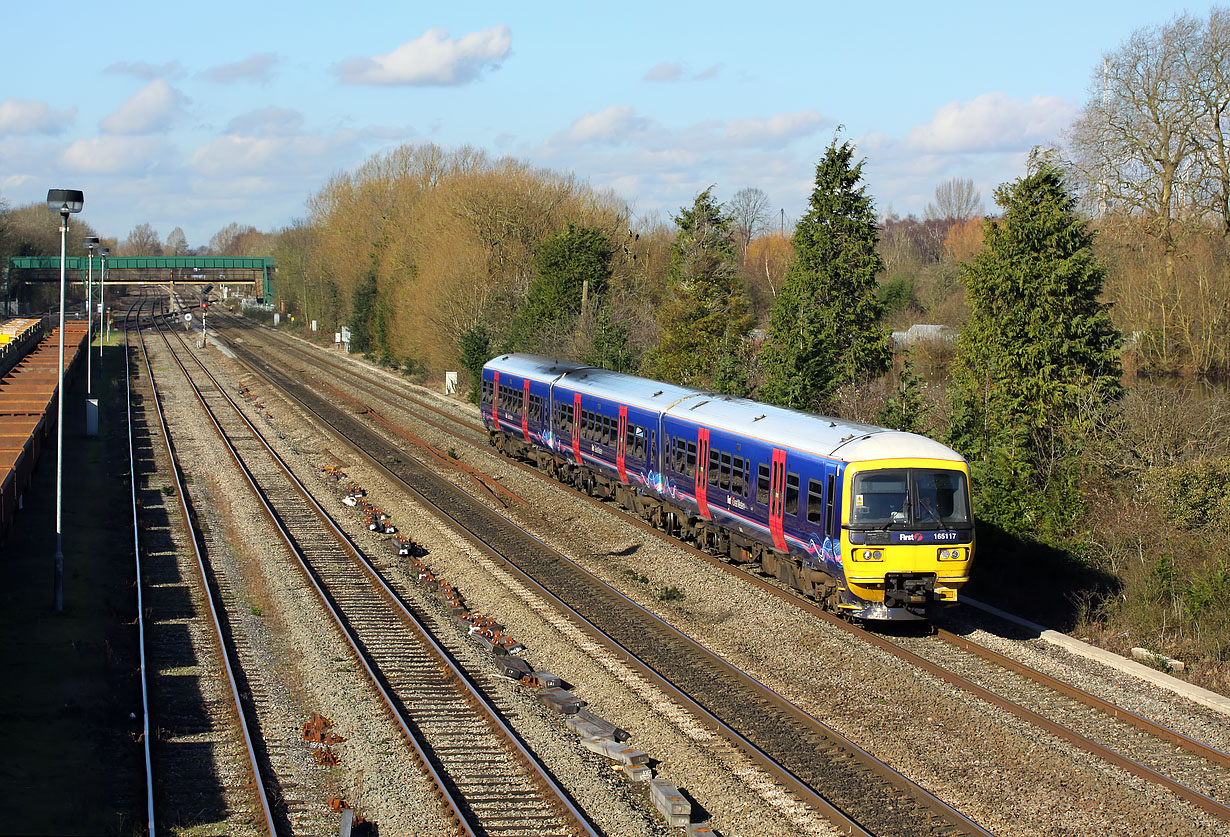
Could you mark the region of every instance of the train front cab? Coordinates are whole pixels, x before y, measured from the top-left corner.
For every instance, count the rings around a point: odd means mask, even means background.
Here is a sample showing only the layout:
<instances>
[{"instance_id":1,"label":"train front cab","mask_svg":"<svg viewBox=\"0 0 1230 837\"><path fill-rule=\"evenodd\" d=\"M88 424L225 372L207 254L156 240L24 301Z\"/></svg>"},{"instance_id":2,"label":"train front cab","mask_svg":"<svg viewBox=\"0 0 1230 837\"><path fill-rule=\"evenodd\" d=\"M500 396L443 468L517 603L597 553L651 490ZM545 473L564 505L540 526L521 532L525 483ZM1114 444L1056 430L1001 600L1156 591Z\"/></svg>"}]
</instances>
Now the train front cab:
<instances>
[{"instance_id":1,"label":"train front cab","mask_svg":"<svg viewBox=\"0 0 1230 837\"><path fill-rule=\"evenodd\" d=\"M843 481L842 548L846 589L842 590L839 608L849 616L869 620L928 620L937 608L956 603L959 589L968 579L974 551L974 527L969 495L969 472L965 462L930 459L892 459L848 464Z\"/></svg>"}]
</instances>

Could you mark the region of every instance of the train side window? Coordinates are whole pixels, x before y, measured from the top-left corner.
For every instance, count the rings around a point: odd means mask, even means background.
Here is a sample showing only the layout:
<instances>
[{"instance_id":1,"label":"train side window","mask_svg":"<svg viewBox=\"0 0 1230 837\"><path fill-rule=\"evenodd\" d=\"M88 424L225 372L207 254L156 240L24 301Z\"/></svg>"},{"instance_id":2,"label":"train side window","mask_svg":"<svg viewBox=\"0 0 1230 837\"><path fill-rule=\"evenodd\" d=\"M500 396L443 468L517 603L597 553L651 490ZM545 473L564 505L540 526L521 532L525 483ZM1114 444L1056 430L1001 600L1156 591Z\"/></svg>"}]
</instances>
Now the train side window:
<instances>
[{"instance_id":1,"label":"train side window","mask_svg":"<svg viewBox=\"0 0 1230 837\"><path fill-rule=\"evenodd\" d=\"M719 483L719 452L710 448L708 460L707 484L717 487Z\"/></svg>"},{"instance_id":2,"label":"train side window","mask_svg":"<svg viewBox=\"0 0 1230 837\"><path fill-rule=\"evenodd\" d=\"M686 466L686 444L684 440L678 437L673 437L674 447L673 445L674 454L672 468L676 473L683 473Z\"/></svg>"},{"instance_id":3,"label":"train side window","mask_svg":"<svg viewBox=\"0 0 1230 837\"><path fill-rule=\"evenodd\" d=\"M799 508L799 495L800 479L798 474L792 473L787 473L784 508L784 513L797 517Z\"/></svg>"},{"instance_id":4,"label":"train side window","mask_svg":"<svg viewBox=\"0 0 1230 837\"><path fill-rule=\"evenodd\" d=\"M731 489L732 465L731 455L724 452L720 454L720 464L719 487L728 491Z\"/></svg>"},{"instance_id":5,"label":"train side window","mask_svg":"<svg viewBox=\"0 0 1230 837\"><path fill-rule=\"evenodd\" d=\"M602 417L602 445L609 446L613 444L612 421L610 417Z\"/></svg>"},{"instance_id":6,"label":"train side window","mask_svg":"<svg viewBox=\"0 0 1230 837\"><path fill-rule=\"evenodd\" d=\"M807 521L813 523L819 523L823 520L824 512L823 490L821 481L808 479Z\"/></svg>"},{"instance_id":7,"label":"train side window","mask_svg":"<svg viewBox=\"0 0 1230 837\"><path fill-rule=\"evenodd\" d=\"M758 463L758 472L756 498L757 503L764 505L769 504L770 490L770 468L768 464L762 463Z\"/></svg>"},{"instance_id":8,"label":"train side window","mask_svg":"<svg viewBox=\"0 0 1230 837\"><path fill-rule=\"evenodd\" d=\"M825 519L825 531L830 534L834 534L835 489L835 475L830 473L827 477L827 483Z\"/></svg>"},{"instance_id":9,"label":"train side window","mask_svg":"<svg viewBox=\"0 0 1230 837\"><path fill-rule=\"evenodd\" d=\"M744 457L733 457L732 468L730 491L735 494L746 496L746 481L747 461Z\"/></svg>"},{"instance_id":10,"label":"train side window","mask_svg":"<svg viewBox=\"0 0 1230 837\"><path fill-rule=\"evenodd\" d=\"M685 454L684 473L687 477L695 478L697 465L697 451L695 442L686 442Z\"/></svg>"}]
</instances>

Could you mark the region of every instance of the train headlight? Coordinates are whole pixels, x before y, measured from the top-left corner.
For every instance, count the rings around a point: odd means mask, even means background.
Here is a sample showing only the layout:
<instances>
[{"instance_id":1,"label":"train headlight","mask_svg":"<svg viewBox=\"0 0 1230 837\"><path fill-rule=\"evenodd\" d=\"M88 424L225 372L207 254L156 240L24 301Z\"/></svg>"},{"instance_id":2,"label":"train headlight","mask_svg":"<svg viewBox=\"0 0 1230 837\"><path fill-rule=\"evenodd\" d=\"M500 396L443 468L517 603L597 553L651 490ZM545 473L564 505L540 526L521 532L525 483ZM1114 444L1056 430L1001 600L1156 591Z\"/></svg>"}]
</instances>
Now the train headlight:
<instances>
[{"instance_id":1,"label":"train headlight","mask_svg":"<svg viewBox=\"0 0 1230 837\"><path fill-rule=\"evenodd\" d=\"M938 561L960 561L965 559L967 554L967 548L960 547L940 549L938 552Z\"/></svg>"},{"instance_id":2,"label":"train headlight","mask_svg":"<svg viewBox=\"0 0 1230 837\"><path fill-rule=\"evenodd\" d=\"M855 550L853 554L854 559L858 561L883 561L883 554L882 550L862 549L864 550Z\"/></svg>"}]
</instances>

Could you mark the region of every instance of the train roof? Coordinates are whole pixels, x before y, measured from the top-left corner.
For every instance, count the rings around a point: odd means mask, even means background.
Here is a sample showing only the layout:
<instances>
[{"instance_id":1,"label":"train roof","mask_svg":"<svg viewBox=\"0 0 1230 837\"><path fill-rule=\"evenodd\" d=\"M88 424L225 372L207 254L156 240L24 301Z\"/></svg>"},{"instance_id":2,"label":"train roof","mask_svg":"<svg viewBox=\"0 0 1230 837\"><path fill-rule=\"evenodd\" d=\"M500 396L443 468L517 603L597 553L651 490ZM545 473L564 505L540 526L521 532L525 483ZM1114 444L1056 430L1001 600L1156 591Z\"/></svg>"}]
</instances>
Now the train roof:
<instances>
[{"instance_id":1,"label":"train roof","mask_svg":"<svg viewBox=\"0 0 1230 837\"><path fill-rule=\"evenodd\" d=\"M924 436L776 406L767 403L689 388L622 373L532 355L516 353L493 359L488 366L524 377L555 382L577 392L586 393L722 430L763 440L769 443L852 462L889 458L926 458L961 462L965 460L955 450Z\"/></svg>"},{"instance_id":2,"label":"train roof","mask_svg":"<svg viewBox=\"0 0 1230 837\"><path fill-rule=\"evenodd\" d=\"M962 457L947 446L923 436L771 405L753 400L705 392L703 399L682 403L669 411L670 415L776 444L847 461L888 458L929 458L962 461Z\"/></svg>"},{"instance_id":3,"label":"train roof","mask_svg":"<svg viewBox=\"0 0 1230 837\"><path fill-rule=\"evenodd\" d=\"M576 370L590 368L577 363L522 353L512 353L493 358L484 366L503 373L507 372L519 377L548 382L552 381L564 374Z\"/></svg>"},{"instance_id":4,"label":"train roof","mask_svg":"<svg viewBox=\"0 0 1230 837\"><path fill-rule=\"evenodd\" d=\"M628 405L661 413L667 412L669 408L686 400L701 397L704 393L694 389L598 368L586 368L566 374L558 383L575 391L616 399Z\"/></svg>"}]
</instances>

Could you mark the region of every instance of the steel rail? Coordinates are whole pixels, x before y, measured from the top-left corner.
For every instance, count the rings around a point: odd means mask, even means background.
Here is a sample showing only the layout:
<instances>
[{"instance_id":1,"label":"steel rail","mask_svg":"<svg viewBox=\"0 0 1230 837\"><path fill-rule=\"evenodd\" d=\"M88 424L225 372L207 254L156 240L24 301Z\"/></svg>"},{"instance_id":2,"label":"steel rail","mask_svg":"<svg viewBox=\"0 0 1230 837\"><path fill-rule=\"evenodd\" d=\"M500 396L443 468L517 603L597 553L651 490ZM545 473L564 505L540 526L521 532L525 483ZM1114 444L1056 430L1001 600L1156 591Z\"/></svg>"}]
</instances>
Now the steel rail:
<instances>
[{"instance_id":1,"label":"steel rail","mask_svg":"<svg viewBox=\"0 0 1230 837\"><path fill-rule=\"evenodd\" d=\"M196 528L193 524L174 444L171 438L143 335L138 326L137 331L147 376L149 380L166 449L172 465L172 474L184 522L190 537L206 599L214 632L231 692L232 704L238 717L253 778L268 833L276 837L277 830L271 805L252 739L252 724L247 717L240 698L237 680L218 614L218 606L209 582Z\"/></svg>"},{"instance_id":2,"label":"steel rail","mask_svg":"<svg viewBox=\"0 0 1230 837\"><path fill-rule=\"evenodd\" d=\"M832 819L846 834L872 834L758 747L677 687L667 678L597 626L526 573L498 549L450 511L436 503L387 467L378 457L346 438L346 433L311 405L296 396L299 405L333 428L358 454L431 507L453 527L461 530L482 549L508 566L582 626L602 639L607 645L620 651L637 667L694 711L725 738L747 752L752 759L781 779L801 798ZM506 524L517 529L538 544L542 551L572 566L589 577L594 585L608 590L689 643L699 653L711 658L715 667L733 670L776 703L788 707L801 718L826 730L831 739L842 743L855 758L865 757L873 767L895 784L908 787L913 795L935 809L953 825L978 835L988 835L985 830L956 810L866 752L814 717L634 602L506 518L499 518ZM285 391L284 385L273 380L270 374L260 370L255 363L248 363L252 370Z\"/></svg>"},{"instance_id":3,"label":"steel rail","mask_svg":"<svg viewBox=\"0 0 1230 837\"><path fill-rule=\"evenodd\" d=\"M562 487L597 507L601 507L669 543L681 547L730 573L735 574L846 631L864 638L888 653L926 670L941 679L1044 729L1078 747L1142 778L1166 788L1195 806L1221 819L1230 821L1230 807L1131 759L987 690L912 653L848 623L792 591L788 591L664 533L618 507L590 496L549 477L530 465L505 457L506 461L550 484ZM967 651L1036 681L1121 721L1222 766L1230 766L1230 755L1087 693L947 632L941 632L940 637ZM488 448L429 419L418 417L423 421L476 448ZM393 393L393 388L352 371L354 376L367 383ZM453 420L458 424L476 430L480 429L468 422ZM437 412L437 408L415 399L424 408ZM341 365L318 359L331 367L341 369ZM309 353L296 347L296 352L311 359Z\"/></svg>"},{"instance_id":4,"label":"steel rail","mask_svg":"<svg viewBox=\"0 0 1230 837\"><path fill-rule=\"evenodd\" d=\"M151 753L149 679L146 655L146 639L143 594L140 533L136 487L137 475L132 408L132 379L130 352L125 351L126 406L130 485L131 491L133 534L133 549L136 576L137 622L140 678L142 699L142 736L146 783L147 831L149 837L155 836L154 783ZM129 336L126 330L125 341L127 346ZM87 344L87 355L90 348Z\"/></svg>"},{"instance_id":5,"label":"steel rail","mask_svg":"<svg viewBox=\"0 0 1230 837\"><path fill-rule=\"evenodd\" d=\"M1107 715L1223 767L1230 768L1230 754L1181 733L1168 727L1073 686L959 635L945 629L937 628L936 633L939 638L969 653L1031 680L1069 698L1099 711Z\"/></svg>"},{"instance_id":6,"label":"steel rail","mask_svg":"<svg viewBox=\"0 0 1230 837\"><path fill-rule=\"evenodd\" d=\"M438 642L424 623L408 609L354 542L323 508L200 360L192 355L197 364L322 521L381 590L386 600L395 606L403 617L415 625L431 652L465 691L468 702L487 716L488 720L514 747L522 762L536 774L537 781L554 796L556 803L566 811L574 828L591 837L597 837L598 831L519 736L490 704L468 675ZM485 834L487 830L466 815L465 808L449 789L447 780L438 772L425 746L411 728L411 723L384 685L383 680L344 617L336 608L332 598L305 559L296 541L273 508L247 465L240 456L176 354L171 353L193 388L221 438L245 476L267 514L296 558L319 598L334 619L383 700L388 710L414 748L418 758L451 810L454 819L467 835Z\"/></svg>"}]
</instances>

